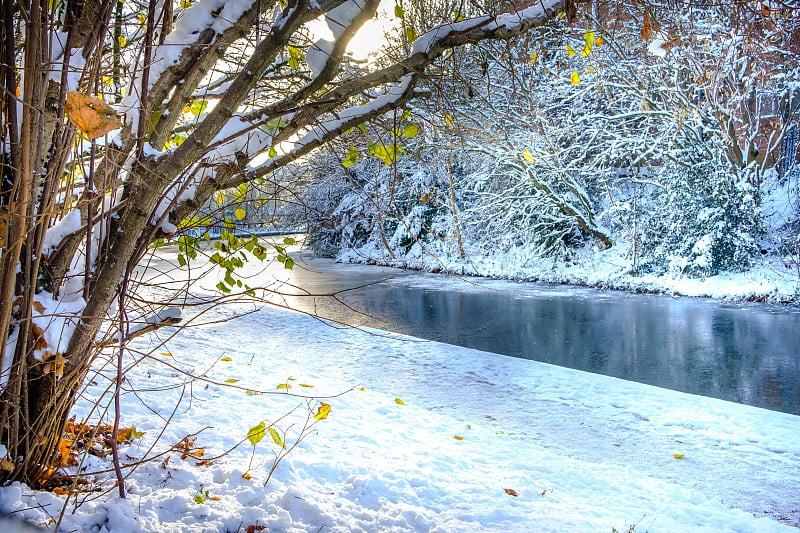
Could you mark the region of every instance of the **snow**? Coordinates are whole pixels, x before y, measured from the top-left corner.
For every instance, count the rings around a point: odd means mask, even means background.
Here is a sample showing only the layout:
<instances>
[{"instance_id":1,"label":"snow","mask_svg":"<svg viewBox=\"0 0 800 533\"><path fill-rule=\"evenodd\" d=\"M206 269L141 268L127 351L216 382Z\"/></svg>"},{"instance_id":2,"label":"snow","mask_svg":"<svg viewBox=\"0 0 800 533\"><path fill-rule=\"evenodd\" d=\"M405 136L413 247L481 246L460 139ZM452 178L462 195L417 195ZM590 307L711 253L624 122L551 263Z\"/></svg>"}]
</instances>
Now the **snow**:
<instances>
[{"instance_id":1,"label":"snow","mask_svg":"<svg viewBox=\"0 0 800 533\"><path fill-rule=\"evenodd\" d=\"M242 300L209 310L186 308L183 331L166 328L132 342L132 353L153 352L127 373L123 398L123 423L146 433L121 449L122 463L163 452L168 453L127 472L128 500L118 499L109 474L97 475L96 484L106 492L81 494L77 511L70 505L62 521L62 531L146 532L243 531L251 524L272 532L327 532L596 531L789 532L800 526L800 417L682 393L539 363L376 331L334 327L312 317L277 308L258 308ZM0 510L42 525L59 516L65 497L16 485L0 489ZM309 408L315 413L319 400L333 408L276 467L273 459L282 450L267 436L254 447L246 440L248 430L263 421L280 429L287 446L295 444ZM83 398L102 396L113 378L113 361L90 378ZM194 433L210 465L168 450L174 444ZM210 295L215 279L194 285L195 296ZM108 469L108 461L89 456L87 470ZM74 411L79 419L91 413L85 398ZM161 257L174 261L175 251L164 250ZM274 282L270 273L258 281L267 286Z\"/></svg>"},{"instance_id":2,"label":"snow","mask_svg":"<svg viewBox=\"0 0 800 533\"><path fill-rule=\"evenodd\" d=\"M80 230L82 226L81 220L80 209L77 208L72 210L61 220L49 228L46 233L42 249L43 255L48 255L54 252L66 236L70 235Z\"/></svg>"}]
</instances>

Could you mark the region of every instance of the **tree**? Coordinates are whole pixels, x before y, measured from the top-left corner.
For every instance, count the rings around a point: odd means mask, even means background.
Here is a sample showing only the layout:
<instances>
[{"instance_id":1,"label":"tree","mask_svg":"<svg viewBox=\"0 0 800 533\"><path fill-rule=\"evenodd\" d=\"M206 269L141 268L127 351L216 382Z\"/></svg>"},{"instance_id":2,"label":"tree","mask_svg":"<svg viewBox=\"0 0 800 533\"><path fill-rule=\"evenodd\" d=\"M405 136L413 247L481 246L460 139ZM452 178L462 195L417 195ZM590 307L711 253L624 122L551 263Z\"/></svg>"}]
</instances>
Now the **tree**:
<instances>
[{"instance_id":1,"label":"tree","mask_svg":"<svg viewBox=\"0 0 800 533\"><path fill-rule=\"evenodd\" d=\"M327 226L338 228L347 246L355 242L373 260L420 266L418 248L381 246L375 236L392 234L396 227L455 272L465 265L444 247L454 231L411 231L443 226L429 221L436 205L439 217L460 213L459 236L472 255L520 258L535 264L546 258L580 259L589 249L600 250L613 246L629 253L630 264L619 267L623 273L649 272L704 276L748 268L764 254L786 255L797 247L797 196L791 169L797 157L796 133L800 95L793 80L798 70L796 36L800 10L779 2L595 2L573 22L557 20L525 38L479 43L466 54L457 51L427 82L445 96L425 110L426 101L412 103L424 119L421 135L407 146L408 157L399 159L392 172L373 172L368 159L348 168L348 174L382 177L381 187L354 186L335 209L324 207L317 211L334 215ZM447 195L417 194L417 200L399 194L423 169L436 175L424 183L454 181L458 202L447 202ZM435 164L452 158L460 163L458 174ZM364 210L363 197L381 209Z\"/></svg>"},{"instance_id":2,"label":"tree","mask_svg":"<svg viewBox=\"0 0 800 533\"><path fill-rule=\"evenodd\" d=\"M0 481L22 480L37 488L45 481L58 458L57 443L80 386L97 355L111 343L122 344L143 327L176 322L171 311L127 319L131 296L125 281L154 240L189 230L205 222L191 215L221 191L249 189L250 184L269 183L275 172L361 123L401 107L414 96L415 86L430 65L447 50L489 38L507 39L546 22L564 8L564 0L542 0L521 11L442 24L418 37L407 32L407 54L376 67L349 62L346 50L356 31L377 12L378 0L282 0L278 2L202 0L174 2L2 0L2 102L0 163L3 179L0 213L0 359L3 408L0 420L6 458L0 462ZM324 21L324 35L315 35L311 27L314 20ZM183 248L191 250L191 240L184 237Z\"/></svg>"}]
</instances>

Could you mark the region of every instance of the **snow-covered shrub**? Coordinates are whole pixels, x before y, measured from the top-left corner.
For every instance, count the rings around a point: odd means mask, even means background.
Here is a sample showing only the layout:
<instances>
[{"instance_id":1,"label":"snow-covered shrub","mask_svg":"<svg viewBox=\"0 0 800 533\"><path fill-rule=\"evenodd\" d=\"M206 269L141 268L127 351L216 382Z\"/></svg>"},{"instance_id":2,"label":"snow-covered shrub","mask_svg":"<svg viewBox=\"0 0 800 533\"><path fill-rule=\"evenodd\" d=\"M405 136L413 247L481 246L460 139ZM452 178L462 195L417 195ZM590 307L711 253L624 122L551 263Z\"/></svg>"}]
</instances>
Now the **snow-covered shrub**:
<instances>
[{"instance_id":1,"label":"snow-covered shrub","mask_svg":"<svg viewBox=\"0 0 800 533\"><path fill-rule=\"evenodd\" d=\"M726 271L740 271L749 268L761 253L760 240L764 234L757 190L751 185L734 180L724 169L715 168L712 163L681 173L674 171L674 178L655 196L651 210L643 216L641 242L644 259L642 266L644 270L660 273L671 271L693 276L710 276Z\"/></svg>"}]
</instances>

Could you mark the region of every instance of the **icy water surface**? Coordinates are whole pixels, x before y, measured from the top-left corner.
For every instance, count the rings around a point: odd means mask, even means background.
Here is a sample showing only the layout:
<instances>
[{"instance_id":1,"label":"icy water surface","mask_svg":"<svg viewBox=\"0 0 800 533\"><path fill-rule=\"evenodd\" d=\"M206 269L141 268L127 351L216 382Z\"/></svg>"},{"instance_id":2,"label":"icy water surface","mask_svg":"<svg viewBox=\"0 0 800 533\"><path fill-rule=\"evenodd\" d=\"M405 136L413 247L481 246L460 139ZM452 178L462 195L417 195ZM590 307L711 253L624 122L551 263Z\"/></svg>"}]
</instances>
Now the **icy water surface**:
<instances>
[{"instance_id":1,"label":"icy water surface","mask_svg":"<svg viewBox=\"0 0 800 533\"><path fill-rule=\"evenodd\" d=\"M469 280L374 267L338 264L304 255L290 274L290 282L307 295L289 298L288 305L343 324L365 326L611 376L688 393L702 395L800 415L800 308L759 304L732 304L709 300L652 295L641 295L591 289L474 279ZM324 295L351 288L332 297Z\"/></svg>"}]
</instances>

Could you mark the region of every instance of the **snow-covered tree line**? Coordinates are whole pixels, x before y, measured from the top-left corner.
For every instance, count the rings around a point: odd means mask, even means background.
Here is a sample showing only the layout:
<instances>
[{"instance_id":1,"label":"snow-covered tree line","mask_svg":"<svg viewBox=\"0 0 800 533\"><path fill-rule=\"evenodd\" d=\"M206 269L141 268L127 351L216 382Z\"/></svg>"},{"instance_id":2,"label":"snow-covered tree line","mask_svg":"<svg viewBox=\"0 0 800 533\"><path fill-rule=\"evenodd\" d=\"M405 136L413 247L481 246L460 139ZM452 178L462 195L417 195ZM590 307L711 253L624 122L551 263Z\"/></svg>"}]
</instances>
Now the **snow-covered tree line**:
<instances>
[{"instance_id":1,"label":"snow-covered tree line","mask_svg":"<svg viewBox=\"0 0 800 533\"><path fill-rule=\"evenodd\" d=\"M612 3L596 2L575 21L558 18L522 39L481 44L455 53L428 82L433 98L415 103L406 123L419 123L420 135L400 140L405 152L385 164L361 145L362 157L348 166L347 153L360 142L345 137L335 156L318 154L321 170L306 199L318 216L316 238L319 248L348 257L470 272L470 256L516 257L518 263L575 258L576 253L624 246L627 251L625 271L706 275L745 269L765 255L797 263L800 225L800 185L797 161L797 129L800 118L800 66L796 37L800 23L800 9L785 3Z\"/></svg>"},{"instance_id":2,"label":"snow-covered tree line","mask_svg":"<svg viewBox=\"0 0 800 533\"><path fill-rule=\"evenodd\" d=\"M575 8L576 2L538 0L525 8L438 18L425 34L407 23L400 3L393 10L402 21L399 44L374 61L358 60L347 51L359 29L375 16L378 0L182 0L178 1L102 0L3 0L0 36L0 163L3 179L0 200L0 386L3 402L0 417L0 481L23 480L36 488L45 484L67 453L61 437L69 412L99 354L118 354L116 376L103 376L117 396L124 386L123 356L128 339L180 319L170 302L147 302L138 297L134 270L153 243L177 238L181 264L201 253L199 240L211 222L230 230L247 217L248 202L296 201L292 194L302 175L281 171L323 145L388 113L403 118L405 105L417 96L428 67L453 49L487 39L509 39ZM226 273L218 287L223 296L257 295L261 288L248 286L234 274L243 261L263 260L268 254L261 243L227 230L215 244L208 260ZM390 136L371 141L370 151L386 160L397 148ZM220 215L197 212L210 203L226 210L232 199L237 206ZM121 494L125 488L117 465ZM112 417L118 429L121 412Z\"/></svg>"}]
</instances>

